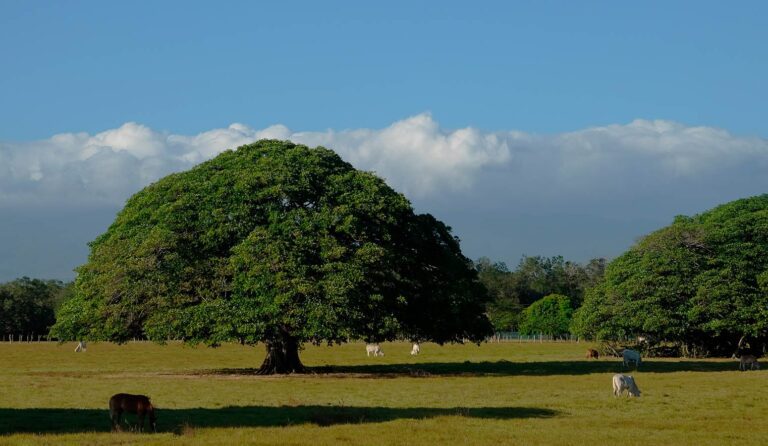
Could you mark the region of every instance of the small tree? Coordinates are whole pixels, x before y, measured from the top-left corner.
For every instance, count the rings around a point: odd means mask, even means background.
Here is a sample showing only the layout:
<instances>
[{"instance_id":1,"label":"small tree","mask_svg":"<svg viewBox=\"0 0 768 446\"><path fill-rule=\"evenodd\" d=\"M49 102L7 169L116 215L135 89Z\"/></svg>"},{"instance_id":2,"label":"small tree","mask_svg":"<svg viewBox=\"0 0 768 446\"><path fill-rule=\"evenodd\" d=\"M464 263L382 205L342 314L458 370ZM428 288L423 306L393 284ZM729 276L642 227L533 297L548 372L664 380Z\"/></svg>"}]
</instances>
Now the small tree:
<instances>
[{"instance_id":1,"label":"small tree","mask_svg":"<svg viewBox=\"0 0 768 446\"><path fill-rule=\"evenodd\" d=\"M521 325L521 332L525 334L531 334L540 333L552 336L557 336L568 334L573 312L569 297L556 294L550 294L532 304L524 310Z\"/></svg>"},{"instance_id":2,"label":"small tree","mask_svg":"<svg viewBox=\"0 0 768 446\"><path fill-rule=\"evenodd\" d=\"M470 261L461 254L459 243L448 227L430 215L416 215L407 199L371 173L356 170L330 150L320 147L314 149L288 142L263 140L223 154L187 172L169 175L131 197L107 232L92 242L88 262L79 268L74 297L61 309L54 331L61 338L83 337L123 342L136 336L161 341L172 338L215 345L228 341L265 345L267 352L260 373L303 372L298 352L303 343L339 343L354 339L381 341L401 337L441 343L469 340L479 342L491 333L491 326L484 312L487 295Z\"/></svg>"}]
</instances>

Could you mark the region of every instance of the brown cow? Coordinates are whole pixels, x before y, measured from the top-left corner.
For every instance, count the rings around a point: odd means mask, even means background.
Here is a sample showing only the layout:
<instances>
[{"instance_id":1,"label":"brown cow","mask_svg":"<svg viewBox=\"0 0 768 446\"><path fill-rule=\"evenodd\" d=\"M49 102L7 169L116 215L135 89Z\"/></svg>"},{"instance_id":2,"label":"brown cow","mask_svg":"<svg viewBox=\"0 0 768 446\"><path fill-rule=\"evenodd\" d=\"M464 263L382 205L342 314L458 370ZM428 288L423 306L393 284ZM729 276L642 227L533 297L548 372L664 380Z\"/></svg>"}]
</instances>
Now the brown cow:
<instances>
[{"instance_id":1,"label":"brown cow","mask_svg":"<svg viewBox=\"0 0 768 446\"><path fill-rule=\"evenodd\" d=\"M139 431L143 431L145 415L149 415L149 420L152 428L156 433L156 418L155 409L147 396L141 395L135 395L120 393L112 396L109 401L109 405L110 417L112 425L112 431L121 431L120 425L121 417L124 413L135 413L138 418Z\"/></svg>"},{"instance_id":2,"label":"brown cow","mask_svg":"<svg viewBox=\"0 0 768 446\"><path fill-rule=\"evenodd\" d=\"M599 359L599 352L596 350L591 348L587 350L586 354L586 358L589 359L593 358L595 359Z\"/></svg>"}]
</instances>

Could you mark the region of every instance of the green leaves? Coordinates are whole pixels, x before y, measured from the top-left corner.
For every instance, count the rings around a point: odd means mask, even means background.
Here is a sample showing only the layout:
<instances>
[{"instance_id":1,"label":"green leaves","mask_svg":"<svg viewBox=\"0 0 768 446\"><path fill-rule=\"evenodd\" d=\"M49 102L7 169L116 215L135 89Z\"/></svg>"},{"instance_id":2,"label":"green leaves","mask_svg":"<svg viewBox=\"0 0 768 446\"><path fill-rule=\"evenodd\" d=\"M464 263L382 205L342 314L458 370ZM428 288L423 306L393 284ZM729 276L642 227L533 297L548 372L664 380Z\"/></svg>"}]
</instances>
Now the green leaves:
<instances>
[{"instance_id":1,"label":"green leaves","mask_svg":"<svg viewBox=\"0 0 768 446\"><path fill-rule=\"evenodd\" d=\"M446 226L429 215L415 215L409 201L371 173L358 171L330 150L320 147L314 149L288 142L263 140L225 153L189 171L167 176L131 197L107 232L93 241L88 262L79 269L75 296L54 329L63 336L85 336L121 341L141 336L160 341L171 338L214 344L232 340L253 344L270 340L277 332L303 342L343 342L351 338L382 340L403 337L441 342L482 339L491 329L483 313L486 296L469 261L461 253L458 243Z\"/></svg>"},{"instance_id":2,"label":"green leaves","mask_svg":"<svg viewBox=\"0 0 768 446\"><path fill-rule=\"evenodd\" d=\"M552 336L556 336L568 334L573 312L571 305L570 299L566 296L555 294L551 294L533 303L524 311L520 330L522 334L536 334L540 333Z\"/></svg>"},{"instance_id":3,"label":"green leaves","mask_svg":"<svg viewBox=\"0 0 768 446\"><path fill-rule=\"evenodd\" d=\"M489 292L491 300L488 305L487 312L497 331L519 330L523 308L550 294L561 294L569 297L573 306L578 307L582 301L585 289L595 285L602 277L605 266L605 259L594 259L585 265L563 260L562 256L548 258L539 256L531 257L524 256L514 271L509 271L505 263L492 263L488 258L480 258L475 264L480 279Z\"/></svg>"},{"instance_id":4,"label":"green leaves","mask_svg":"<svg viewBox=\"0 0 768 446\"><path fill-rule=\"evenodd\" d=\"M67 284L57 281L46 281L25 277L5 283L0 284L0 335L14 335L14 336L35 334L42 335L47 333L49 328L54 323L54 311L68 296L71 292L71 284Z\"/></svg>"},{"instance_id":5,"label":"green leaves","mask_svg":"<svg viewBox=\"0 0 768 446\"><path fill-rule=\"evenodd\" d=\"M740 337L747 334L760 343L768 340L768 320L766 313L767 289L763 286L768 265L768 194L729 203L694 217L677 216L673 224L648 235L607 267L604 282L587 295L584 305L576 314L574 330L581 335L608 338L651 335L657 339L678 343L689 351L719 354L732 354Z\"/></svg>"}]
</instances>

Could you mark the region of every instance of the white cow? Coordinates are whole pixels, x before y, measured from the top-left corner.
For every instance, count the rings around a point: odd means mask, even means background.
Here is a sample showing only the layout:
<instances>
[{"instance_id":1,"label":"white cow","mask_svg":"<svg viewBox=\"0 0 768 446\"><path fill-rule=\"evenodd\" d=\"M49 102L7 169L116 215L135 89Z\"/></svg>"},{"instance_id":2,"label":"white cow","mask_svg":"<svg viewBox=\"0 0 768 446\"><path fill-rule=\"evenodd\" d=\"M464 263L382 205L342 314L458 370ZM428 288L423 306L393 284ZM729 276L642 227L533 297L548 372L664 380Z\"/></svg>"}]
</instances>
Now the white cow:
<instances>
[{"instance_id":1,"label":"white cow","mask_svg":"<svg viewBox=\"0 0 768 446\"><path fill-rule=\"evenodd\" d=\"M739 369L742 371L751 370L755 370L760 369L760 366L756 356L747 354L741 356L740 359Z\"/></svg>"},{"instance_id":2,"label":"white cow","mask_svg":"<svg viewBox=\"0 0 768 446\"><path fill-rule=\"evenodd\" d=\"M412 349L410 354L413 355L418 355L420 352L420 348L419 343L413 343Z\"/></svg>"},{"instance_id":3,"label":"white cow","mask_svg":"<svg viewBox=\"0 0 768 446\"><path fill-rule=\"evenodd\" d=\"M628 375L618 374L613 375L613 393L615 397L620 396L626 389L627 393L627 397L640 397L641 392L637 386L632 376Z\"/></svg>"},{"instance_id":4,"label":"white cow","mask_svg":"<svg viewBox=\"0 0 768 446\"><path fill-rule=\"evenodd\" d=\"M74 351L77 352L85 352L87 349L86 342L84 341L79 341L79 342Z\"/></svg>"},{"instance_id":5,"label":"white cow","mask_svg":"<svg viewBox=\"0 0 768 446\"><path fill-rule=\"evenodd\" d=\"M625 349L622 354L623 358L623 364L626 368L630 362L634 362L636 367L640 367L639 366L641 362L641 358L640 353L634 350L630 349Z\"/></svg>"},{"instance_id":6,"label":"white cow","mask_svg":"<svg viewBox=\"0 0 768 446\"><path fill-rule=\"evenodd\" d=\"M374 357L379 356L384 356L384 353L379 344L366 344L366 348L367 356L371 356L371 353Z\"/></svg>"}]
</instances>

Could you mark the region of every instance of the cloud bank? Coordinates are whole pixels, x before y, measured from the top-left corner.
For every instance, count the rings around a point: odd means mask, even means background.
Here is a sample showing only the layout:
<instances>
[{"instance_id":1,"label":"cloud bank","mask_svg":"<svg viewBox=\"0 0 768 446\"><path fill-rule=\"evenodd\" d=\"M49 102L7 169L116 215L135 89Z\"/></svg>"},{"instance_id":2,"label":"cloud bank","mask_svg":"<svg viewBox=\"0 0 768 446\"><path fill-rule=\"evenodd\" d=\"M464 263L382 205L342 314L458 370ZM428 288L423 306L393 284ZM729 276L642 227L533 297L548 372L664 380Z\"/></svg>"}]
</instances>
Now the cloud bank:
<instances>
[{"instance_id":1,"label":"cloud bank","mask_svg":"<svg viewBox=\"0 0 768 446\"><path fill-rule=\"evenodd\" d=\"M382 176L395 188L418 200L471 190L480 183L492 181L495 188L511 197L545 200L563 196L606 199L622 194L659 192L670 185L707 177L734 177L768 168L768 139L735 136L724 130L707 127L689 127L675 122L638 120L622 125L612 125L553 135L538 135L517 131L484 132L473 128L445 130L428 114L420 114L394 123L383 129L328 130L321 132L295 132L280 124L257 130L240 123L194 135L181 135L158 131L133 122L93 135L82 133L64 133L41 141L0 143L0 206L19 204L120 204L132 194L166 174L187 169L226 150L264 138L285 139L313 146L322 145L333 149L358 168L373 171Z\"/></svg>"},{"instance_id":2,"label":"cloud bank","mask_svg":"<svg viewBox=\"0 0 768 446\"><path fill-rule=\"evenodd\" d=\"M576 261L619 255L639 236L670 223L674 215L696 213L737 198L768 192L768 139L739 136L717 128L687 126L676 122L642 120L551 135L533 134L514 130L489 132L471 128L443 129L430 114L420 114L394 123L385 128L296 132L280 124L258 130L239 123L193 135L177 135L131 122L97 134L65 133L41 141L0 142L0 242L4 255L0 257L0 281L22 276L72 278L72 268L86 260L88 242L104 231L128 197L168 173L185 170L222 152L263 138L286 139L312 146L322 145L333 149L358 168L375 172L413 201L418 212L430 212L451 225L463 241L463 251L471 258L487 256L514 264L522 255L561 255Z\"/></svg>"},{"instance_id":3,"label":"cloud bank","mask_svg":"<svg viewBox=\"0 0 768 446\"><path fill-rule=\"evenodd\" d=\"M293 132L281 124L262 129L254 129L241 124L233 124L226 128L215 129L191 136L164 133L133 122L93 135L82 133L57 134L47 140L17 143L0 143L0 204L63 202L78 203L119 203L144 186L169 173L187 169L224 151L264 138L290 140L312 146L323 145L334 149L358 168L375 171L386 178L398 189L417 196L429 195L442 188L466 188L485 166L506 163L511 155L505 139L495 134L484 134L472 128L442 131L430 115L422 114L395 123L385 129L375 130L368 129L318 132Z\"/></svg>"}]
</instances>

